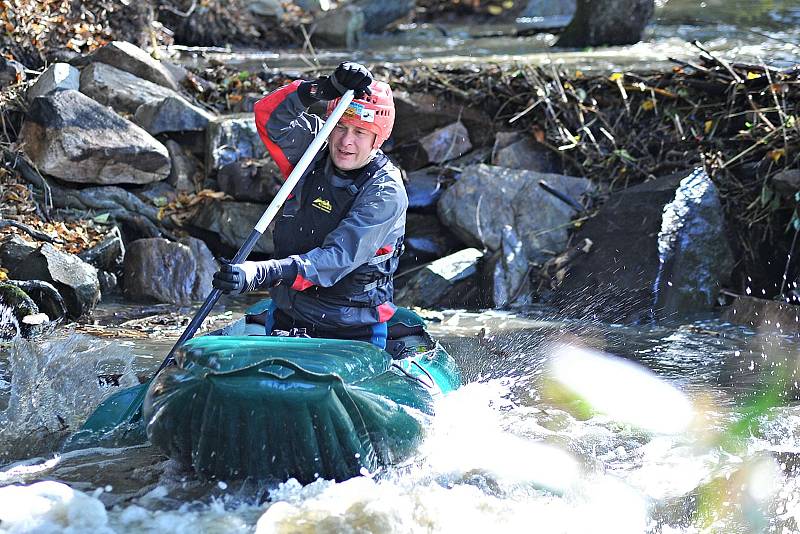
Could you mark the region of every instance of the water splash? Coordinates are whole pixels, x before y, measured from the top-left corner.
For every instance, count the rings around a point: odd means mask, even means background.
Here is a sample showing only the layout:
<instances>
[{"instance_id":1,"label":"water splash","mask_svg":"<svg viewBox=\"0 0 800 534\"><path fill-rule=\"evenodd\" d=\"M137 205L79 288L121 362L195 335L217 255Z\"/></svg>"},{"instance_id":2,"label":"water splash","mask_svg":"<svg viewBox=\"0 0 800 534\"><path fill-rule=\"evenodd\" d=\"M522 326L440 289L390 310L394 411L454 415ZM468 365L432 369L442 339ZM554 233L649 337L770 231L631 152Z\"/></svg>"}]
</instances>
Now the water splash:
<instances>
[{"instance_id":1,"label":"water splash","mask_svg":"<svg viewBox=\"0 0 800 534\"><path fill-rule=\"evenodd\" d=\"M120 375L119 385L125 387L138 384L131 367L133 356L131 350L117 343L102 341L81 335L72 335L66 339L35 343L17 337L10 346L10 359L11 382L6 409L0 412L0 463L55 450L62 439L79 427L93 409L108 395L117 389L101 384L98 375Z\"/></svg>"}]
</instances>

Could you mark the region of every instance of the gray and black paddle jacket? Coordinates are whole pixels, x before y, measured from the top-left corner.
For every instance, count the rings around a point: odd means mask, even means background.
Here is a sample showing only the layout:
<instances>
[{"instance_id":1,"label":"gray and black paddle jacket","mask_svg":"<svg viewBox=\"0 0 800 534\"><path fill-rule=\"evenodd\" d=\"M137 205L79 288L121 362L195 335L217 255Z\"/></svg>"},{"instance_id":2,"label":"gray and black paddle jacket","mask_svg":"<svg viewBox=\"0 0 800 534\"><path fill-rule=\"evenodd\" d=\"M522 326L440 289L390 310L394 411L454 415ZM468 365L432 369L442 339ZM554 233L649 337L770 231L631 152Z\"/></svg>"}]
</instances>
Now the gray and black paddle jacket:
<instances>
[{"instance_id":1,"label":"gray and black paddle jacket","mask_svg":"<svg viewBox=\"0 0 800 534\"><path fill-rule=\"evenodd\" d=\"M387 321L394 313L392 275L396 270L402 248L408 202L400 172L380 150L362 171L336 172L325 147L318 154L287 200L276 222L273 234L276 258L291 258L296 264L298 274L293 284L280 284L272 289L271 294L278 308L295 319L325 329L371 325ZM322 119L310 113L297 92L301 79L272 92L257 103L254 110L258 133L285 178L289 175L323 124Z\"/></svg>"}]
</instances>

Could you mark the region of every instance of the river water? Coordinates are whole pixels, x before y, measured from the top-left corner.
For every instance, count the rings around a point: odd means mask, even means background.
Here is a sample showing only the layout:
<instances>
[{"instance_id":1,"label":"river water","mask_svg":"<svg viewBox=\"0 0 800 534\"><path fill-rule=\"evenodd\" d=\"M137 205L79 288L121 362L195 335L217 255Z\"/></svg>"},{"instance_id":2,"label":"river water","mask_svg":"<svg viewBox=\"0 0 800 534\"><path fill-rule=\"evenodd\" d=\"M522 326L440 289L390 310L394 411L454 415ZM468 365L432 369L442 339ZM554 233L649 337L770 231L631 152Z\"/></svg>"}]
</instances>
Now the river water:
<instances>
[{"instance_id":1,"label":"river water","mask_svg":"<svg viewBox=\"0 0 800 534\"><path fill-rule=\"evenodd\" d=\"M182 314L109 328L84 324L32 343L19 340L0 346L0 532L478 532L613 533L792 532L800 530L800 489L795 468L800 450L800 413L796 375L798 340L795 335L752 331L710 317L681 325L636 327L565 319L539 309L524 313L448 311L431 317L431 330L458 361L467 385L439 401L435 418L420 453L408 464L340 483L319 481L304 487L292 481L270 487L252 482L199 480L149 446L54 453L58 445L111 389L97 384L97 375L117 375L124 386L152 373L169 350L191 310ZM563 64L584 70L667 64L667 56L696 57L686 39L700 39L708 48L742 60L788 65L795 60L800 2L725 0L698 2L672 0L660 10L644 44L606 50L562 52L547 49L553 36L515 38L475 37L479 28L451 29L450 35L415 43L413 35L384 39L355 57L376 61L487 61L500 60ZM239 51L221 56L231 63L302 68L309 62L334 63L349 56L340 51L280 55ZM95 315L100 326L128 308L104 303ZM214 311L218 322L236 318L243 307L231 303Z\"/></svg>"}]
</instances>

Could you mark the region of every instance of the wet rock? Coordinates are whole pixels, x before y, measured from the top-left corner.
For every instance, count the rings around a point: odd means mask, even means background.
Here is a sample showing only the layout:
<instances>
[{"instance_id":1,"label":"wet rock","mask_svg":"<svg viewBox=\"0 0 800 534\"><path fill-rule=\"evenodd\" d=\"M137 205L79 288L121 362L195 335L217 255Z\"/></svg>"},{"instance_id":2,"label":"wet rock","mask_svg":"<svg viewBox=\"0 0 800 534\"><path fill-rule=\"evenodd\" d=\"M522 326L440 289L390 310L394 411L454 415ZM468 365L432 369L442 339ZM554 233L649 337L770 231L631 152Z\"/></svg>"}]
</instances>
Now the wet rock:
<instances>
[{"instance_id":1,"label":"wet rock","mask_svg":"<svg viewBox=\"0 0 800 534\"><path fill-rule=\"evenodd\" d=\"M364 30L369 33L380 33L384 31L393 24L402 19L409 19L414 13L416 6L416 0L396 0L392 2L376 2L373 0L358 0L354 3L360 7L364 14Z\"/></svg>"},{"instance_id":2,"label":"wet rock","mask_svg":"<svg viewBox=\"0 0 800 534\"><path fill-rule=\"evenodd\" d=\"M49 323L46 327L55 327L67 317L67 308L62 296L54 286L47 282L39 280L7 280L4 283L13 285L26 293L35 303L40 313L44 313L47 317ZM39 327L37 333L43 331ZM41 326L46 326L42 323L37 323Z\"/></svg>"},{"instance_id":3,"label":"wet rock","mask_svg":"<svg viewBox=\"0 0 800 534\"><path fill-rule=\"evenodd\" d=\"M124 262L125 252L125 247L121 232L118 227L114 226L98 244L78 254L78 257L90 264L99 270L115 273L120 273Z\"/></svg>"},{"instance_id":4,"label":"wet rock","mask_svg":"<svg viewBox=\"0 0 800 534\"><path fill-rule=\"evenodd\" d=\"M703 171L689 175L683 173L641 184L615 194L576 234L575 240L589 239L593 243L590 254L576 256L563 282L554 293L552 301L566 314L582 317L594 317L613 322L648 322L654 319L674 318L710 309L714 306L720 285L728 278L733 266L733 258L725 232L725 223L716 189Z\"/></svg>"},{"instance_id":5,"label":"wet rock","mask_svg":"<svg viewBox=\"0 0 800 534\"><path fill-rule=\"evenodd\" d=\"M772 176L771 181L775 190L784 195L790 196L800 191L800 169L785 169Z\"/></svg>"},{"instance_id":6,"label":"wet rock","mask_svg":"<svg viewBox=\"0 0 800 534\"><path fill-rule=\"evenodd\" d=\"M517 132L498 132L492 154L492 165L516 169L522 169L545 173L559 173L563 170L558 158L551 151L540 145L528 135Z\"/></svg>"},{"instance_id":7,"label":"wet rock","mask_svg":"<svg viewBox=\"0 0 800 534\"><path fill-rule=\"evenodd\" d=\"M635 44L641 40L644 29L654 13L654 0L577 0L576 11L572 20L559 37L556 46L578 48L590 46L606 46Z\"/></svg>"},{"instance_id":8,"label":"wet rock","mask_svg":"<svg viewBox=\"0 0 800 534\"><path fill-rule=\"evenodd\" d=\"M510 225L523 243L528 260L537 263L543 263L550 256L563 250L567 243L569 223L574 214L574 210L541 189L537 183L543 179L557 189L577 198L592 191L593 187L588 179L478 164L467 168L456 182L444 192L438 204L439 219L468 245L487 248L493 252L499 250L502 244L502 231L504 226Z\"/></svg>"},{"instance_id":9,"label":"wet rock","mask_svg":"<svg viewBox=\"0 0 800 534\"><path fill-rule=\"evenodd\" d=\"M221 168L218 173L217 178L219 189L230 195L238 201L261 202L267 202L271 200L283 184L282 176L277 166L271 158L265 159L251 159L247 158L233 162Z\"/></svg>"},{"instance_id":10,"label":"wet rock","mask_svg":"<svg viewBox=\"0 0 800 534\"><path fill-rule=\"evenodd\" d=\"M25 318L39 314L38 308L31 298L21 289L13 285L6 283L0 283L0 339L8 340L20 335L27 338Z\"/></svg>"},{"instance_id":11,"label":"wet rock","mask_svg":"<svg viewBox=\"0 0 800 534\"><path fill-rule=\"evenodd\" d=\"M226 247L235 251L239 249L263 214L266 208L263 204L250 203L231 201L212 201L204 204L193 212L189 217L186 222L196 228L213 235ZM254 249L255 253L271 254L275 251L272 239L273 221ZM205 241L210 241L203 236Z\"/></svg>"},{"instance_id":12,"label":"wet rock","mask_svg":"<svg viewBox=\"0 0 800 534\"><path fill-rule=\"evenodd\" d=\"M76 319L88 314L100 300L100 289L96 269L76 256L58 250L48 243L44 243L25 257L21 263L10 266L9 277L18 280L39 280L51 283L59 292L63 298L70 318Z\"/></svg>"},{"instance_id":13,"label":"wet rock","mask_svg":"<svg viewBox=\"0 0 800 534\"><path fill-rule=\"evenodd\" d=\"M170 139L165 142L171 161L171 169L166 181L170 185L179 193L191 193L196 192L195 181L195 176L200 162L188 151L178 143Z\"/></svg>"},{"instance_id":14,"label":"wet rock","mask_svg":"<svg viewBox=\"0 0 800 534\"><path fill-rule=\"evenodd\" d=\"M510 225L505 225L502 230L501 237L501 248L488 263L492 290L492 301L495 308L504 308L529 304L531 301L529 276L531 268L522 242Z\"/></svg>"},{"instance_id":15,"label":"wet rock","mask_svg":"<svg viewBox=\"0 0 800 534\"><path fill-rule=\"evenodd\" d=\"M187 305L194 301L203 299L211 290L211 278L209 260L213 262L213 257L203 243L191 238L184 243L177 243L161 238L147 238L133 241L129 246L124 268L124 290L127 297L133 300L145 302L160 302Z\"/></svg>"},{"instance_id":16,"label":"wet rock","mask_svg":"<svg viewBox=\"0 0 800 534\"><path fill-rule=\"evenodd\" d=\"M78 69L66 63L54 63L47 68L37 79L27 92L26 97L29 102L39 96L43 96L57 90L66 89L78 90L80 73Z\"/></svg>"},{"instance_id":17,"label":"wet rock","mask_svg":"<svg viewBox=\"0 0 800 534\"><path fill-rule=\"evenodd\" d=\"M359 6L351 4L347 4L339 8L325 13L317 19L312 38L315 43L336 47L344 47L350 49L359 48L365 28L365 14Z\"/></svg>"},{"instance_id":18,"label":"wet rock","mask_svg":"<svg viewBox=\"0 0 800 534\"><path fill-rule=\"evenodd\" d=\"M191 104L180 96L171 96L161 100L145 103L138 107L133 117L133 121L151 134L155 135L166 132L193 131L202 131L206 129L213 115L205 110Z\"/></svg>"},{"instance_id":19,"label":"wet rock","mask_svg":"<svg viewBox=\"0 0 800 534\"><path fill-rule=\"evenodd\" d=\"M409 202L408 209L414 211L420 211L424 212L435 213L436 209L436 205L444 189L442 172L437 168L428 168L412 172L407 174L407 182L405 182L405 187Z\"/></svg>"},{"instance_id":20,"label":"wet rock","mask_svg":"<svg viewBox=\"0 0 800 534\"><path fill-rule=\"evenodd\" d=\"M89 54L73 61L73 63L81 66L93 63L103 63L132 74L137 77L170 89L174 91L178 89L178 85L169 71L163 64L135 45L125 41L113 41Z\"/></svg>"},{"instance_id":21,"label":"wet rock","mask_svg":"<svg viewBox=\"0 0 800 534\"><path fill-rule=\"evenodd\" d=\"M81 71L80 78L80 91L100 103L111 107L119 112L135 113L140 106L149 103L155 103L177 95L173 90L143 79L127 72L102 63L93 63Z\"/></svg>"},{"instance_id":22,"label":"wet rock","mask_svg":"<svg viewBox=\"0 0 800 534\"><path fill-rule=\"evenodd\" d=\"M527 29L534 29L542 31L564 28L571 22L576 10L576 0L528 0L527 5L519 15L517 22L518 26Z\"/></svg>"},{"instance_id":23,"label":"wet rock","mask_svg":"<svg viewBox=\"0 0 800 534\"><path fill-rule=\"evenodd\" d=\"M197 265L195 282L192 291L192 296L193 300L204 300L207 295L212 291L212 286L213 274L218 270L219 266L211 251L203 241L192 237L182 237L179 242L190 249L196 261Z\"/></svg>"},{"instance_id":24,"label":"wet rock","mask_svg":"<svg viewBox=\"0 0 800 534\"><path fill-rule=\"evenodd\" d=\"M420 139L420 144L427 155L428 162L433 163L442 163L459 157L470 151L472 147L466 127L459 121L434 131Z\"/></svg>"},{"instance_id":25,"label":"wet rock","mask_svg":"<svg viewBox=\"0 0 800 534\"><path fill-rule=\"evenodd\" d=\"M20 134L26 153L41 171L72 183L111 184L140 184L163 180L169 174L170 162L166 148L141 128L126 120L79 92L72 90L65 90L34 99Z\"/></svg>"},{"instance_id":26,"label":"wet rock","mask_svg":"<svg viewBox=\"0 0 800 534\"><path fill-rule=\"evenodd\" d=\"M254 119L250 114L219 117L210 122L207 130L206 171L209 174L235 161L246 158L257 159L262 159L267 156L265 148L257 132Z\"/></svg>"},{"instance_id":27,"label":"wet rock","mask_svg":"<svg viewBox=\"0 0 800 534\"><path fill-rule=\"evenodd\" d=\"M9 271L23 262L28 255L37 250L37 246L28 242L16 235L6 236L0 244L0 266Z\"/></svg>"},{"instance_id":28,"label":"wet rock","mask_svg":"<svg viewBox=\"0 0 800 534\"><path fill-rule=\"evenodd\" d=\"M408 266L422 263L443 257L464 247L459 239L443 226L435 214L408 213L406 221L405 250L401 258L401 262Z\"/></svg>"},{"instance_id":29,"label":"wet rock","mask_svg":"<svg viewBox=\"0 0 800 534\"><path fill-rule=\"evenodd\" d=\"M395 301L402 306L419 306L425 308L458 307L474 293L477 286L476 280L479 270L479 262L484 254L478 249L470 248L462 250L451 255L435 261L419 271L395 296Z\"/></svg>"}]
</instances>

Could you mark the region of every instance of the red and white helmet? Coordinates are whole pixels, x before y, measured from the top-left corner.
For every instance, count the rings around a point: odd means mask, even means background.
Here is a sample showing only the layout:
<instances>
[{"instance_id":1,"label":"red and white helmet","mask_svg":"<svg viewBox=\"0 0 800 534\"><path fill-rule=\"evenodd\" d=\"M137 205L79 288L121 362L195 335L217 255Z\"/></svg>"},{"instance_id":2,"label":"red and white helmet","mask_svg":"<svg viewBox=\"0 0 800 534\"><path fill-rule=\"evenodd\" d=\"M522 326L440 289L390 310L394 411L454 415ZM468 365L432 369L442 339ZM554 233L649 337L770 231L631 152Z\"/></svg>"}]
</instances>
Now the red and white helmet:
<instances>
[{"instance_id":1,"label":"red and white helmet","mask_svg":"<svg viewBox=\"0 0 800 534\"><path fill-rule=\"evenodd\" d=\"M371 95L364 94L361 98L352 100L339 122L351 125L368 130L377 134L372 148L378 148L387 140L391 133L395 118L395 110L391 88L387 83L380 81L373 81L370 86ZM329 116L339 102L338 98L329 102L327 106L327 115Z\"/></svg>"}]
</instances>

